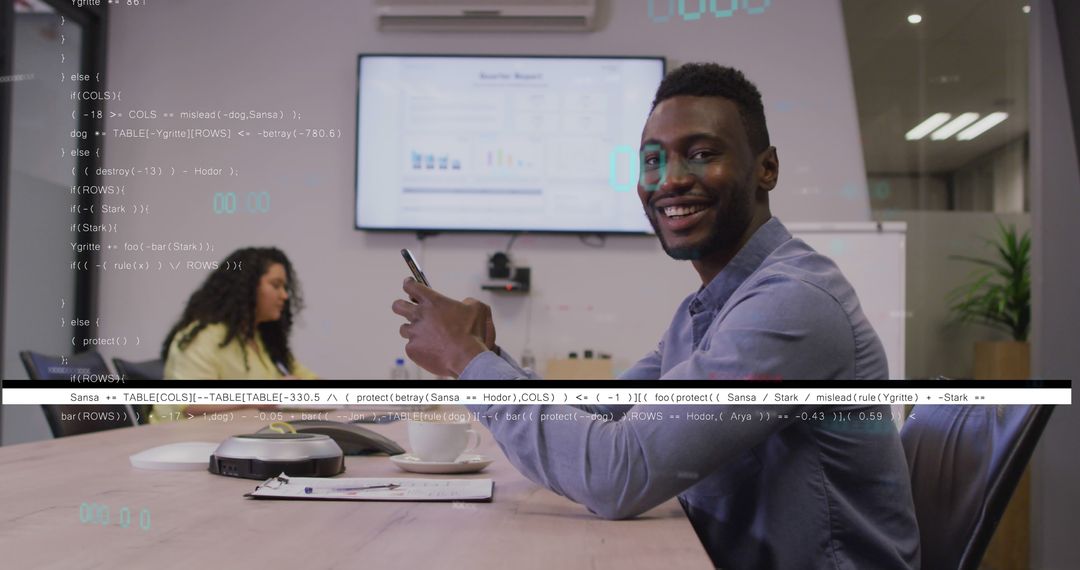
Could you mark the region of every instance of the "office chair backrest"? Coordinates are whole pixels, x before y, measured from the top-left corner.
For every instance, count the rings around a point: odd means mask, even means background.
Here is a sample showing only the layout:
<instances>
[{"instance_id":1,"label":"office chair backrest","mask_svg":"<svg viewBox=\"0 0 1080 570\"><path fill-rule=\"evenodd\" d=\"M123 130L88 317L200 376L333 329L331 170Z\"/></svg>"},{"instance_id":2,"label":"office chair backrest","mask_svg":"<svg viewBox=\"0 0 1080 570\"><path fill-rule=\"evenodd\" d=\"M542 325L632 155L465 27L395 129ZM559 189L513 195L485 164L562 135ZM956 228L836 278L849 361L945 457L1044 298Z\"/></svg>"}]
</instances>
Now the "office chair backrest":
<instances>
[{"instance_id":1,"label":"office chair backrest","mask_svg":"<svg viewBox=\"0 0 1080 570\"><path fill-rule=\"evenodd\" d=\"M119 377L124 380L164 380L164 361L159 359L143 361L131 361L113 357L113 363ZM149 424L149 416L154 406L137 404L131 406L136 415L137 424Z\"/></svg>"},{"instance_id":2,"label":"office chair backrest","mask_svg":"<svg viewBox=\"0 0 1080 570\"><path fill-rule=\"evenodd\" d=\"M901 436L911 475L916 515L920 531L922 568L972 570L978 567L998 523L1027 464L1052 411L1052 406L965 406L927 405L914 407L902 431Z\"/></svg>"},{"instance_id":3,"label":"office chair backrest","mask_svg":"<svg viewBox=\"0 0 1080 570\"><path fill-rule=\"evenodd\" d=\"M134 417L131 409L123 405L42 405L43 412L55 438L133 426ZM28 351L21 351L20 357L31 380L68 380L91 375L104 379L109 377L111 373L104 359L99 353L92 351L72 356L54 356Z\"/></svg>"},{"instance_id":4,"label":"office chair backrest","mask_svg":"<svg viewBox=\"0 0 1080 570\"><path fill-rule=\"evenodd\" d=\"M164 379L164 361L159 359L143 361L131 361L118 358L113 358L113 362L118 374L121 379L130 380L160 380Z\"/></svg>"},{"instance_id":5,"label":"office chair backrest","mask_svg":"<svg viewBox=\"0 0 1080 570\"><path fill-rule=\"evenodd\" d=\"M93 375L104 379L111 373L103 357L95 351L91 351L71 356L55 356L29 351L23 351L18 353L31 380L70 380L74 377Z\"/></svg>"}]
</instances>

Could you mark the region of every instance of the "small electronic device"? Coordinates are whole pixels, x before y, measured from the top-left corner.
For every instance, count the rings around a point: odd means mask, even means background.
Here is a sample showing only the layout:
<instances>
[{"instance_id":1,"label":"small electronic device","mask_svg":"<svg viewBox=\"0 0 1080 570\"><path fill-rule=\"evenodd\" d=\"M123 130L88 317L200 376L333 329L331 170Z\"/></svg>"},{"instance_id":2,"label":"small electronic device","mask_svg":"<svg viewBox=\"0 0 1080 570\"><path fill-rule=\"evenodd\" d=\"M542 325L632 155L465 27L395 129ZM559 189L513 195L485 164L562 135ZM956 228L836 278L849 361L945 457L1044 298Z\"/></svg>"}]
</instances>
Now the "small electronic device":
<instances>
[{"instance_id":1,"label":"small electronic device","mask_svg":"<svg viewBox=\"0 0 1080 570\"><path fill-rule=\"evenodd\" d=\"M208 460L219 444L210 442L178 442L155 447L134 454L129 457L130 462L133 467L141 469L173 471L194 471L206 469Z\"/></svg>"},{"instance_id":2,"label":"small electronic device","mask_svg":"<svg viewBox=\"0 0 1080 570\"><path fill-rule=\"evenodd\" d=\"M264 480L282 473L296 477L332 477L345 471L343 452L336 442L326 435L311 433L258 433L233 436L221 443L210 457L209 471L218 475Z\"/></svg>"},{"instance_id":3,"label":"small electronic device","mask_svg":"<svg viewBox=\"0 0 1080 570\"><path fill-rule=\"evenodd\" d=\"M405 453L404 449L394 441L374 431L352 423L318 420L299 420L287 422L300 434L319 434L327 436L334 440L341 449L345 455L362 455L380 453L395 455ZM261 434L275 433L273 427L269 426L257 432Z\"/></svg>"},{"instance_id":4,"label":"small electronic device","mask_svg":"<svg viewBox=\"0 0 1080 570\"><path fill-rule=\"evenodd\" d=\"M406 247L400 251L413 276L416 280L426 286L430 287L430 284L425 275L419 266L411 252Z\"/></svg>"}]
</instances>

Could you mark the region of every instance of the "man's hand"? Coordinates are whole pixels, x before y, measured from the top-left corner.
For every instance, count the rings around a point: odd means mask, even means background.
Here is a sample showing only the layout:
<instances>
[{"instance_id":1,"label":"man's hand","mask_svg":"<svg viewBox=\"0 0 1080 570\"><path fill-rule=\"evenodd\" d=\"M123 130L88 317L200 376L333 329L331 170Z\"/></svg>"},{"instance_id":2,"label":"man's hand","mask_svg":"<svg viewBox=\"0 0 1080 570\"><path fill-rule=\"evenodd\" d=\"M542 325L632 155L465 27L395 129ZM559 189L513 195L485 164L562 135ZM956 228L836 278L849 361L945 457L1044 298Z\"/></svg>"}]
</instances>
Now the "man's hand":
<instances>
[{"instance_id":1,"label":"man's hand","mask_svg":"<svg viewBox=\"0 0 1080 570\"><path fill-rule=\"evenodd\" d=\"M491 310L489 306L478 300L468 297L462 301L465 305L476 308L484 314L485 318L483 331L485 331L481 338L485 346L488 350L496 351L496 331Z\"/></svg>"},{"instance_id":2,"label":"man's hand","mask_svg":"<svg viewBox=\"0 0 1080 570\"><path fill-rule=\"evenodd\" d=\"M393 312L409 320L399 328L400 335L408 340L406 347L406 355L424 369L436 375L457 377L475 356L495 346L495 331L490 308L486 304L471 298L459 302L444 296L408 277L404 282L403 290L414 302L398 299L392 305Z\"/></svg>"}]
</instances>

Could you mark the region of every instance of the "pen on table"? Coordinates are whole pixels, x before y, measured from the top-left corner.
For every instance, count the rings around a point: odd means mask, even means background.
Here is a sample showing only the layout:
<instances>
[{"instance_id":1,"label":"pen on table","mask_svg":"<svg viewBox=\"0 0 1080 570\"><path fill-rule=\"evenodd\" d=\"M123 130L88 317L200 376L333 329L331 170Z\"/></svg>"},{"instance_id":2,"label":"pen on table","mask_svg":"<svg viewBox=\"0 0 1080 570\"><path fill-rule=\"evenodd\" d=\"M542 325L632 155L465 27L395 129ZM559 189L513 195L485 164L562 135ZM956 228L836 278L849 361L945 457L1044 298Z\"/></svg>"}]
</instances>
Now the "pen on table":
<instances>
[{"instance_id":1,"label":"pen on table","mask_svg":"<svg viewBox=\"0 0 1080 570\"><path fill-rule=\"evenodd\" d=\"M342 488L337 488L317 489L321 491L341 492L348 491L354 491L378 489L386 489L393 490L401 486L398 484L387 484L385 485L377 485L360 487ZM316 489L311 487L305 487L304 491L306 495L314 493Z\"/></svg>"}]
</instances>

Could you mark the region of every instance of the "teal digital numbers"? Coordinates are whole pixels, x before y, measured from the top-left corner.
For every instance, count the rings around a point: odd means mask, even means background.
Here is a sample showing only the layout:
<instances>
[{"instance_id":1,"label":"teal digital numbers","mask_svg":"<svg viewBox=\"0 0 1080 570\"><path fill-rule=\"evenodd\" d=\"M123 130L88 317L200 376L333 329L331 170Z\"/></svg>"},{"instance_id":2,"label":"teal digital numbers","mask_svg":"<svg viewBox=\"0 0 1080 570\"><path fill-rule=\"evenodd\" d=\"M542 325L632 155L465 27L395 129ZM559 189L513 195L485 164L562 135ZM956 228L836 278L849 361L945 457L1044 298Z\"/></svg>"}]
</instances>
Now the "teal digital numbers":
<instances>
[{"instance_id":1,"label":"teal digital numbers","mask_svg":"<svg viewBox=\"0 0 1080 570\"><path fill-rule=\"evenodd\" d=\"M619 182L619 156L623 154L627 155L627 163L632 166L634 165L637 152L629 145L618 145L612 151L609 158L609 183L616 192L630 192L636 188L636 178L631 171L625 182Z\"/></svg>"},{"instance_id":2,"label":"teal digital numbers","mask_svg":"<svg viewBox=\"0 0 1080 570\"><path fill-rule=\"evenodd\" d=\"M640 155L640 184L643 189L648 192L656 191L662 183L667 174L667 159L666 152L659 144L651 143L643 146Z\"/></svg>"},{"instance_id":3,"label":"teal digital numbers","mask_svg":"<svg viewBox=\"0 0 1080 570\"><path fill-rule=\"evenodd\" d=\"M631 192L639 186L647 192L656 191L662 183L667 173L667 158L666 153L659 144L645 144L639 152L629 145L619 145L614 148L609 155L609 185L617 192ZM619 157L625 155L627 159L629 170L624 182L620 177L620 162Z\"/></svg>"},{"instance_id":4,"label":"teal digital numbers","mask_svg":"<svg viewBox=\"0 0 1080 570\"><path fill-rule=\"evenodd\" d=\"M219 192L214 194L213 201L213 209L215 214L233 214L236 210L236 196L235 192Z\"/></svg>"},{"instance_id":5,"label":"teal digital numbers","mask_svg":"<svg viewBox=\"0 0 1080 570\"><path fill-rule=\"evenodd\" d=\"M740 8L740 0L685 0L678 0L676 5L676 0L647 0L647 12L650 20L657 23L669 22L676 11L683 21L700 21L705 13L711 13L715 18L719 19L732 17ZM771 6L771 0L742 0L741 7L744 12L750 15L761 15ZM662 15L659 10L663 10Z\"/></svg>"},{"instance_id":6,"label":"teal digital numbers","mask_svg":"<svg viewBox=\"0 0 1080 570\"><path fill-rule=\"evenodd\" d=\"M656 14L656 0L647 0L648 8L648 15L651 20L658 23L663 23L669 20L674 9L674 0L666 0L667 8L665 15L661 16ZM659 0L662 2L665 0Z\"/></svg>"},{"instance_id":7,"label":"teal digital numbers","mask_svg":"<svg viewBox=\"0 0 1080 570\"><path fill-rule=\"evenodd\" d=\"M103 504L82 502L79 508L79 523L104 527L109 526L113 521L109 506ZM116 522L116 526L126 529L131 527L132 518L130 508L125 506L120 509ZM143 508L139 514L139 527L144 531L149 531L151 527L151 515L149 509Z\"/></svg>"},{"instance_id":8,"label":"teal digital numbers","mask_svg":"<svg viewBox=\"0 0 1080 570\"><path fill-rule=\"evenodd\" d=\"M265 214L270 212L270 192L262 191L260 192L247 192L244 201L244 207L242 211L249 214ZM238 200L236 192L214 192L212 207L215 215L230 215L235 214L238 210Z\"/></svg>"},{"instance_id":9,"label":"teal digital numbers","mask_svg":"<svg viewBox=\"0 0 1080 570\"><path fill-rule=\"evenodd\" d=\"M730 0L730 4L727 0L710 0L710 10L716 18L724 18L733 16L738 9L738 4L739 0ZM719 9L718 4L731 5L726 9Z\"/></svg>"},{"instance_id":10,"label":"teal digital numbers","mask_svg":"<svg viewBox=\"0 0 1080 570\"><path fill-rule=\"evenodd\" d=\"M760 5L751 7L751 3L757 3L753 0L743 0L743 8L749 15L758 15L763 13L771 4L771 0L758 0Z\"/></svg>"},{"instance_id":11,"label":"teal digital numbers","mask_svg":"<svg viewBox=\"0 0 1080 570\"><path fill-rule=\"evenodd\" d=\"M268 213L270 208L270 196L268 192L262 191L260 192L248 192L245 202L246 208L249 213Z\"/></svg>"},{"instance_id":12,"label":"teal digital numbers","mask_svg":"<svg viewBox=\"0 0 1080 570\"><path fill-rule=\"evenodd\" d=\"M690 21L699 20L701 16L706 10L706 4L705 0L697 0L698 7L696 11L692 12L686 12L686 0L678 0L678 8L680 16L686 21Z\"/></svg>"}]
</instances>

